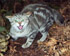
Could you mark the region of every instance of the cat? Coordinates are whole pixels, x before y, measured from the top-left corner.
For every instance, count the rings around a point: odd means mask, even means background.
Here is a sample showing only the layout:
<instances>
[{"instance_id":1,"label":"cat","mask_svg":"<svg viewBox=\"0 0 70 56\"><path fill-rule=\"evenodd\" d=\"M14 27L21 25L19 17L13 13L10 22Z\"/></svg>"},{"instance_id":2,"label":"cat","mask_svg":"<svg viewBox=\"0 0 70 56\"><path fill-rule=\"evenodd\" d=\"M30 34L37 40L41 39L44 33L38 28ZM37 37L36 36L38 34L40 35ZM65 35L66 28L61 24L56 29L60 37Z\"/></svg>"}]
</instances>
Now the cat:
<instances>
[{"instance_id":1,"label":"cat","mask_svg":"<svg viewBox=\"0 0 70 56\"><path fill-rule=\"evenodd\" d=\"M26 6L25 6L21 12L17 13L12 16L6 16L6 18L10 21L11 25L11 26L10 30L9 35L13 37L12 38L16 40L20 37L26 37L27 39L26 43L22 45L22 48L26 48L30 47L36 36L39 31L42 35L43 36L39 39L41 40L36 41L39 43L40 42L46 41L45 40L47 37L49 29L53 24L55 21L56 23L57 24L61 26L65 25L64 24L64 20L63 17L59 12L54 9L53 9L48 6L44 4L31 4Z\"/></svg>"}]
</instances>

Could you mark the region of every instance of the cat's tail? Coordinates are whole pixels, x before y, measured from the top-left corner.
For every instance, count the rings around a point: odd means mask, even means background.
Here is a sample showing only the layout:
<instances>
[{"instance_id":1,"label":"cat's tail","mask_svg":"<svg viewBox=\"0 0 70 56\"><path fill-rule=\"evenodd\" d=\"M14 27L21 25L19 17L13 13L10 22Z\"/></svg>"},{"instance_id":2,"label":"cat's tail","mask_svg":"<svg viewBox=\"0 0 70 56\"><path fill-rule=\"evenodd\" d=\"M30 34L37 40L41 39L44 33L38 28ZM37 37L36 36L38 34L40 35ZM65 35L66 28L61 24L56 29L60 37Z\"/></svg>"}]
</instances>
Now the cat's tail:
<instances>
[{"instance_id":1,"label":"cat's tail","mask_svg":"<svg viewBox=\"0 0 70 56\"><path fill-rule=\"evenodd\" d=\"M53 9L54 20L56 24L61 25L59 26L64 26L64 17L57 11Z\"/></svg>"}]
</instances>

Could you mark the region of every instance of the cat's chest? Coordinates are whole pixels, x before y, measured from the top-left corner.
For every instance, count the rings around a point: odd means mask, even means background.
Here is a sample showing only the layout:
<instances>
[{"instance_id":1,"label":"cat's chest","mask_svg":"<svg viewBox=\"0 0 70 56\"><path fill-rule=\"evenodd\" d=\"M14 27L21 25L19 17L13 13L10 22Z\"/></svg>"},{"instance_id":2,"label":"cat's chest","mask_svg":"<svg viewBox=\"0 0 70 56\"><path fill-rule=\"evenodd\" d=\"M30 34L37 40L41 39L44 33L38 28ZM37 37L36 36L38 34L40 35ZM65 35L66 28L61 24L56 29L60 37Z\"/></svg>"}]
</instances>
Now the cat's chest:
<instances>
[{"instance_id":1,"label":"cat's chest","mask_svg":"<svg viewBox=\"0 0 70 56\"><path fill-rule=\"evenodd\" d=\"M30 31L31 33L31 28L29 28L25 29L22 33L19 34L23 34L23 36L29 35Z\"/></svg>"}]
</instances>

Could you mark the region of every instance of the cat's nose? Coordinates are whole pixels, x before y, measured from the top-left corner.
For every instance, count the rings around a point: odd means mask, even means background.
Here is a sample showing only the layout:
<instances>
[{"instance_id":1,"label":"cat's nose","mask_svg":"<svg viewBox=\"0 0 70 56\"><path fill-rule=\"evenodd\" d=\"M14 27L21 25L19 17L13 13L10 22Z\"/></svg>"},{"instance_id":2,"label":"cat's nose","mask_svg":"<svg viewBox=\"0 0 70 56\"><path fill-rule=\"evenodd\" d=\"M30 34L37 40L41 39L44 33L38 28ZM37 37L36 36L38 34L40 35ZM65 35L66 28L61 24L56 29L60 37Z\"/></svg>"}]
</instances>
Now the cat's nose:
<instances>
[{"instance_id":1,"label":"cat's nose","mask_svg":"<svg viewBox=\"0 0 70 56\"><path fill-rule=\"evenodd\" d=\"M22 22L18 22L18 23L20 26Z\"/></svg>"}]
</instances>

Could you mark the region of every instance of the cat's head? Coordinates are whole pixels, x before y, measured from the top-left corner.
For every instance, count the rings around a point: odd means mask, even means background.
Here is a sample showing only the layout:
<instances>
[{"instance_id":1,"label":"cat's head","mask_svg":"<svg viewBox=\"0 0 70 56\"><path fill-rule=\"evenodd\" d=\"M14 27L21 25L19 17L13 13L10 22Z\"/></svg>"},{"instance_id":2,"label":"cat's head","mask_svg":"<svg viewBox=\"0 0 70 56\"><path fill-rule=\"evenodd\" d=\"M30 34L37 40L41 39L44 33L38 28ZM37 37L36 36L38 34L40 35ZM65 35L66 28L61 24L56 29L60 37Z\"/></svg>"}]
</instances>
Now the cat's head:
<instances>
[{"instance_id":1,"label":"cat's head","mask_svg":"<svg viewBox=\"0 0 70 56\"><path fill-rule=\"evenodd\" d=\"M6 18L10 21L11 25L11 27L13 27L17 30L21 30L27 27L29 22L29 19L28 19L31 14L28 13L30 12L23 14L18 14L11 16L6 16Z\"/></svg>"}]
</instances>

